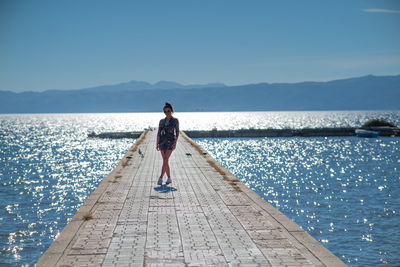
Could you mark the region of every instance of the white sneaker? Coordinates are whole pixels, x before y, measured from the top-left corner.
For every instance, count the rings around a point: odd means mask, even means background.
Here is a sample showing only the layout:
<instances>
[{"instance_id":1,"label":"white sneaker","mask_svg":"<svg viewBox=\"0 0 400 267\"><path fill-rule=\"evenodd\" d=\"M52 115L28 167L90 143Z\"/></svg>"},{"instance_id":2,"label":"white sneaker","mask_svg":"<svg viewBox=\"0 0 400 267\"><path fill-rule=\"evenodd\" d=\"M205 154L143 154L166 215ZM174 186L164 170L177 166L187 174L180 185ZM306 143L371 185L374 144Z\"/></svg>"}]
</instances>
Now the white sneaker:
<instances>
[{"instance_id":1,"label":"white sneaker","mask_svg":"<svg viewBox=\"0 0 400 267\"><path fill-rule=\"evenodd\" d=\"M157 182L158 185L162 185L162 178L160 177L158 180L158 184Z\"/></svg>"},{"instance_id":2,"label":"white sneaker","mask_svg":"<svg viewBox=\"0 0 400 267\"><path fill-rule=\"evenodd\" d=\"M172 182L171 178L168 178L166 182L166 184L168 184L172 183Z\"/></svg>"}]
</instances>

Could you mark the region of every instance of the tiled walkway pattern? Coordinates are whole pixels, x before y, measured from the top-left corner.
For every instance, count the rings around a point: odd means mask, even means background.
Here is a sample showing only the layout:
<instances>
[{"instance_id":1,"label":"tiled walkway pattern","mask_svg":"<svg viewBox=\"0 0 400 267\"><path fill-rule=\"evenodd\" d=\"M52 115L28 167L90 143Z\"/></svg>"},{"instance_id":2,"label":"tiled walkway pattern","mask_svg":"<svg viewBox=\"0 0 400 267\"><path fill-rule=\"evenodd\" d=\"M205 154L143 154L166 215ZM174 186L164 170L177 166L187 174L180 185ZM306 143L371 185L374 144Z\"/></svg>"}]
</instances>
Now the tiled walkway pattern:
<instances>
[{"instance_id":1,"label":"tiled walkway pattern","mask_svg":"<svg viewBox=\"0 0 400 267\"><path fill-rule=\"evenodd\" d=\"M305 266L324 265L263 209L249 197L246 191L237 186L237 179L229 180L211 166L207 161L211 157L198 153L188 141L181 137L176 150L172 154L170 161L173 183L168 187L164 185L160 187L156 185L162 162L160 154L155 148L156 132L150 130L140 147L141 155L136 151L126 163L118 166L113 172L114 178L109 181L106 189L92 209L93 218L84 222L56 264L58 266L236 266Z\"/></svg>"}]
</instances>

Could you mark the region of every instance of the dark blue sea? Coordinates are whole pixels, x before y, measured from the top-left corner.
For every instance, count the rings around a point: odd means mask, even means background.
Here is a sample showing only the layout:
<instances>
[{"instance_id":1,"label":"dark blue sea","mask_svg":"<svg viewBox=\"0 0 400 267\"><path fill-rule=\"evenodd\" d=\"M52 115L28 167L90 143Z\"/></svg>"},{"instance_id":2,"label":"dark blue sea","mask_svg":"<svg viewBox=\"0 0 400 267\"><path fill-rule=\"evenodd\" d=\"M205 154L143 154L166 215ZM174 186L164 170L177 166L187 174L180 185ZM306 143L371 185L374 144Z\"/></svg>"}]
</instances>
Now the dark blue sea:
<instances>
[{"instance_id":1,"label":"dark blue sea","mask_svg":"<svg viewBox=\"0 0 400 267\"><path fill-rule=\"evenodd\" d=\"M199 139L195 140L254 191L294 221L350 266L400 266L400 141L398 137L361 138L351 137L308 138L287 138ZM88 133L112 131L138 131L150 126L157 126L162 113L108 113L102 114L26 114L0 115L0 266L33 266L72 217L80 206L102 180L116 165L135 140L128 139L112 140L87 138ZM327 111L323 112L225 112L175 113L183 130L196 129L287 128L359 126L369 119L386 119L400 126L400 111Z\"/></svg>"}]
</instances>

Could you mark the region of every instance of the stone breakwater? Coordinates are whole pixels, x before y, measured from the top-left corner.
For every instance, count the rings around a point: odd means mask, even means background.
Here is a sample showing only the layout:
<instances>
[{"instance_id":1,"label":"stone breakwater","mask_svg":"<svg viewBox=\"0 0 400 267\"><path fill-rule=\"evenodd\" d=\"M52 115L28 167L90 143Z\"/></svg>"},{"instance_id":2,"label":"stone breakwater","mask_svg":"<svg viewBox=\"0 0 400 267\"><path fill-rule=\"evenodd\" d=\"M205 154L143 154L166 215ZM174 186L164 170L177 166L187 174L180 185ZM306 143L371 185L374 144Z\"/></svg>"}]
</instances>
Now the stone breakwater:
<instances>
[{"instance_id":1,"label":"stone breakwater","mask_svg":"<svg viewBox=\"0 0 400 267\"><path fill-rule=\"evenodd\" d=\"M250 129L228 130L193 130L183 131L191 138L241 138L264 137L324 137L347 136L356 136L355 130L359 128L349 127L345 127L341 128L315 128L293 129ZM94 138L138 138L141 132L107 132L109 133L94 134L96 133L89 134L89 137ZM374 131L378 131L380 136L390 137L391 136L400 136L400 128L394 127L371 127L369 128L362 128L364 129Z\"/></svg>"},{"instance_id":2,"label":"stone breakwater","mask_svg":"<svg viewBox=\"0 0 400 267\"><path fill-rule=\"evenodd\" d=\"M108 132L97 134L94 132L91 133L87 136L90 138L110 138L115 139L126 138L130 138L135 139L139 138L142 132L143 131L137 131L135 132Z\"/></svg>"}]
</instances>

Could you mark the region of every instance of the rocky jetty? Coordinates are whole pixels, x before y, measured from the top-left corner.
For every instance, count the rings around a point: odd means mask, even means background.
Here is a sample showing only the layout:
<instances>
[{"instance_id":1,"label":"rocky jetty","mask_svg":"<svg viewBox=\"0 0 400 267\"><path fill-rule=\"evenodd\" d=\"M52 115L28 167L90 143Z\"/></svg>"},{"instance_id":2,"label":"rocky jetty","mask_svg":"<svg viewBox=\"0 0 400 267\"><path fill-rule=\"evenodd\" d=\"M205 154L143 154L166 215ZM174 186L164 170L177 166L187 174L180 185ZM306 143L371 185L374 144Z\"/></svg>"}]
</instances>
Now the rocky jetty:
<instances>
[{"instance_id":1,"label":"rocky jetty","mask_svg":"<svg viewBox=\"0 0 400 267\"><path fill-rule=\"evenodd\" d=\"M293 129L251 129L229 130L193 130L183 131L191 138L243 138L266 137L293 137L297 136L302 137L323 137L346 136L356 136L355 130L359 128L351 127L345 127L343 128L315 128ZM87 137L94 138L138 138L142 132L108 132L99 134L92 133ZM383 126L385 127L363 127L363 129L374 131L378 131L380 136L400 136L400 128Z\"/></svg>"},{"instance_id":2,"label":"rocky jetty","mask_svg":"<svg viewBox=\"0 0 400 267\"><path fill-rule=\"evenodd\" d=\"M94 132L90 133L88 136L90 138L109 138L113 139L130 138L135 139L139 138L142 132L143 131L137 131L133 132L108 132L97 134Z\"/></svg>"},{"instance_id":3,"label":"rocky jetty","mask_svg":"<svg viewBox=\"0 0 400 267\"><path fill-rule=\"evenodd\" d=\"M322 137L345 136L355 136L355 130L358 128L350 127L344 128L315 128L293 129L251 129L229 130L222 130L200 131L184 131L188 136L192 138L203 138L216 137L220 138L233 137L292 137L298 136L301 137ZM380 136L400 136L400 129L396 128L386 127L370 127L368 129L380 132Z\"/></svg>"}]
</instances>

